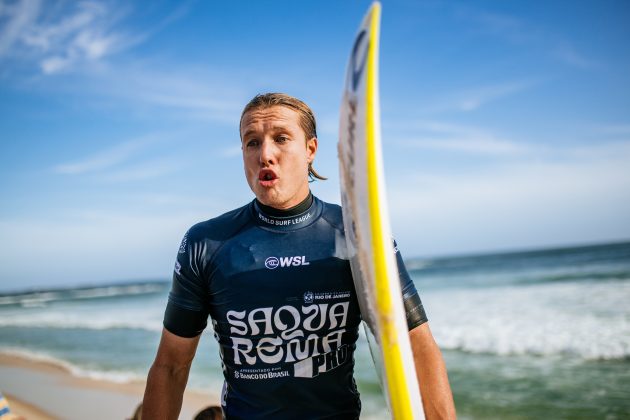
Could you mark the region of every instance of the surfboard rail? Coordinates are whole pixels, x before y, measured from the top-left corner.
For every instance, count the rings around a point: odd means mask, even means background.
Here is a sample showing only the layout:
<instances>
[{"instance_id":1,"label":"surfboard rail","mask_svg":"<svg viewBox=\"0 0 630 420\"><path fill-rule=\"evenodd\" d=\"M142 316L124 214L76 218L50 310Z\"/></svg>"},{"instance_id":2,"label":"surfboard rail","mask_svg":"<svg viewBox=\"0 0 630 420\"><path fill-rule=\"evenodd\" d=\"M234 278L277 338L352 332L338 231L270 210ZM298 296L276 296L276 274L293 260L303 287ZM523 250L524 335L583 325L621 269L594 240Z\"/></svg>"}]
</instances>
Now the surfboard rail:
<instances>
[{"instance_id":1,"label":"surfboard rail","mask_svg":"<svg viewBox=\"0 0 630 420\"><path fill-rule=\"evenodd\" d=\"M346 74L346 81L341 109L339 147L342 204L346 236L355 286L364 319L377 340L382 360L384 389L393 419L423 419L424 416L407 327L393 242L391 238L383 168L380 128L380 115L378 81L378 62L381 6L379 2L374 2L364 18L354 42ZM381 363L375 357L375 364Z\"/></svg>"}]
</instances>

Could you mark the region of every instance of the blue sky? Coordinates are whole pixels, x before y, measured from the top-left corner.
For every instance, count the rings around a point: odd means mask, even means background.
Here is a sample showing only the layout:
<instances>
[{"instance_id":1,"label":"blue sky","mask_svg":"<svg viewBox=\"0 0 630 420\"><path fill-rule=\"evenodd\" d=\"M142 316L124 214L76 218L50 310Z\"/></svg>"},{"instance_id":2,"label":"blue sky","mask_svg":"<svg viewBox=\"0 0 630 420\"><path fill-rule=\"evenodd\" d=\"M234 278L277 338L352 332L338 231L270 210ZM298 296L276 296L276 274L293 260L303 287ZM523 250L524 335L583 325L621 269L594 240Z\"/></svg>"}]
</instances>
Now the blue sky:
<instances>
[{"instance_id":1,"label":"blue sky","mask_svg":"<svg viewBox=\"0 0 630 420\"><path fill-rule=\"evenodd\" d=\"M330 180L313 184L313 192L327 201L339 202L336 150L339 105L346 62L357 26L369 5L368 1L181 2L57 1L0 1L0 268L0 290L169 277L179 241L188 226L244 204L253 197L244 180L237 126L242 107L256 92L281 91L300 97L312 106L317 116L320 147L315 167ZM383 148L393 230L405 257L445 255L630 240L630 10L628 1L479 2L384 1L381 34L381 97Z\"/></svg>"}]
</instances>

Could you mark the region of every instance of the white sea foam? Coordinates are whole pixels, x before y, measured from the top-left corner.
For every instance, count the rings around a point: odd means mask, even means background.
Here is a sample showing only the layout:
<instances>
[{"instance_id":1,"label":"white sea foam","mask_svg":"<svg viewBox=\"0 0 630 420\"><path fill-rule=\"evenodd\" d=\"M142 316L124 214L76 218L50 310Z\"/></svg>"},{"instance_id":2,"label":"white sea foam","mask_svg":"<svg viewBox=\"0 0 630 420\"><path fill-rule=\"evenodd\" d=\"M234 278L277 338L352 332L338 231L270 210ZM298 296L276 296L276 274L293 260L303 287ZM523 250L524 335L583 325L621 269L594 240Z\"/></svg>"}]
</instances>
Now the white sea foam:
<instances>
[{"instance_id":1,"label":"white sea foam","mask_svg":"<svg viewBox=\"0 0 630 420\"><path fill-rule=\"evenodd\" d=\"M133 381L144 380L145 376L143 374L127 371L106 371L102 370L85 368L73 363L58 358L44 352L36 352L20 348L10 347L0 347L0 354L9 355L32 361L45 363L57 366L68 372L72 375L77 377L108 381L118 383L128 383Z\"/></svg>"},{"instance_id":2,"label":"white sea foam","mask_svg":"<svg viewBox=\"0 0 630 420\"><path fill-rule=\"evenodd\" d=\"M19 304L25 307L39 306L52 301L59 299L60 293L56 292L39 292L37 293L32 293L21 295L16 295L0 296L0 306L5 305L12 305Z\"/></svg>"},{"instance_id":3,"label":"white sea foam","mask_svg":"<svg viewBox=\"0 0 630 420\"><path fill-rule=\"evenodd\" d=\"M442 348L502 355L519 355L526 354L546 356L552 355L573 356L585 359L616 359L630 357L630 282L604 282L599 283L574 283L534 285L461 290L438 290L425 293L423 298L437 342Z\"/></svg>"},{"instance_id":4,"label":"white sea foam","mask_svg":"<svg viewBox=\"0 0 630 420\"><path fill-rule=\"evenodd\" d=\"M128 383L146 380L146 374L135 373L124 371L103 371L91 369L87 369L76 367L71 373L75 376L98 380L103 380L118 383Z\"/></svg>"},{"instance_id":5,"label":"white sea foam","mask_svg":"<svg viewBox=\"0 0 630 420\"><path fill-rule=\"evenodd\" d=\"M18 308L11 310L4 309L0 318L0 327L29 327L52 328L80 328L101 330L121 328L142 329L150 331L161 331L162 327L163 309L162 305L153 305L146 307L133 307L118 305L110 307L101 307L83 305L74 306L35 308Z\"/></svg>"},{"instance_id":6,"label":"white sea foam","mask_svg":"<svg viewBox=\"0 0 630 420\"><path fill-rule=\"evenodd\" d=\"M54 357L46 353L40 352L36 352L20 348L13 347L7 346L2 346L0 349L0 353L6 355L13 356L37 362L49 363L60 367L65 370L72 371L72 364L62 360Z\"/></svg>"},{"instance_id":7,"label":"white sea foam","mask_svg":"<svg viewBox=\"0 0 630 420\"><path fill-rule=\"evenodd\" d=\"M530 285L457 289L456 288L424 290L420 279L418 284L436 339L442 348L502 355L517 355L521 354L573 356L585 359L617 359L630 357L630 282L622 281L539 283ZM12 327L64 329L80 328L102 330L127 328L161 332L165 296L157 295L153 297L141 297L136 300L121 299L59 302L43 308L5 307L0 309L0 327Z\"/></svg>"},{"instance_id":8,"label":"white sea foam","mask_svg":"<svg viewBox=\"0 0 630 420\"><path fill-rule=\"evenodd\" d=\"M43 306L51 302L63 300L77 300L124 296L129 296L158 293L164 291L165 285L161 283L143 283L141 284L132 284L114 285L90 288L68 289L64 289L45 291L36 291L0 296L0 307L7 305L14 305L18 304L24 307L36 307Z\"/></svg>"}]
</instances>

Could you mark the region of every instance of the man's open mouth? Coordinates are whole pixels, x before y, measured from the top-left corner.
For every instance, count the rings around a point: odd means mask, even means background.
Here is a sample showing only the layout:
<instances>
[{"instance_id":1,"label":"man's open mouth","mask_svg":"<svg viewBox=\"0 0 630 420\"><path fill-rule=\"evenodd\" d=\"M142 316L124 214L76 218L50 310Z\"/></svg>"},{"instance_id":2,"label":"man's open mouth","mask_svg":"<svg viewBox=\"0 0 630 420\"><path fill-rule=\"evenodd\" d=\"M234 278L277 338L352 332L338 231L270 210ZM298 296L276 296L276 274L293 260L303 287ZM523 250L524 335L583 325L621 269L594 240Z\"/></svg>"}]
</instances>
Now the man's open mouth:
<instances>
[{"instance_id":1,"label":"man's open mouth","mask_svg":"<svg viewBox=\"0 0 630 420\"><path fill-rule=\"evenodd\" d=\"M277 177L273 170L268 169L264 169L259 172L259 174L258 179L263 186L267 186L272 185L273 181L277 179Z\"/></svg>"}]
</instances>

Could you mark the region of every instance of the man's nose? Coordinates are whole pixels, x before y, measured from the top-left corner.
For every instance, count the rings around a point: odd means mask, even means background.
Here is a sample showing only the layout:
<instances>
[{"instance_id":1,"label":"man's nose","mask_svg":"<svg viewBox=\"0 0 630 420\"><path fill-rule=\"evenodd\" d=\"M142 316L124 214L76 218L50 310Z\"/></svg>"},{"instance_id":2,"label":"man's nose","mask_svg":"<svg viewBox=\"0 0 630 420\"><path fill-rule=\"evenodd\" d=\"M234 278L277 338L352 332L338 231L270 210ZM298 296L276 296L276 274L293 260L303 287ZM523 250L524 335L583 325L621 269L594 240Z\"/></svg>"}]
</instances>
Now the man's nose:
<instances>
[{"instance_id":1,"label":"man's nose","mask_svg":"<svg viewBox=\"0 0 630 420\"><path fill-rule=\"evenodd\" d=\"M271 164L275 163L275 155L276 149L273 141L266 140L262 142L260 150L260 162L263 164Z\"/></svg>"}]
</instances>

